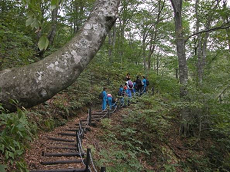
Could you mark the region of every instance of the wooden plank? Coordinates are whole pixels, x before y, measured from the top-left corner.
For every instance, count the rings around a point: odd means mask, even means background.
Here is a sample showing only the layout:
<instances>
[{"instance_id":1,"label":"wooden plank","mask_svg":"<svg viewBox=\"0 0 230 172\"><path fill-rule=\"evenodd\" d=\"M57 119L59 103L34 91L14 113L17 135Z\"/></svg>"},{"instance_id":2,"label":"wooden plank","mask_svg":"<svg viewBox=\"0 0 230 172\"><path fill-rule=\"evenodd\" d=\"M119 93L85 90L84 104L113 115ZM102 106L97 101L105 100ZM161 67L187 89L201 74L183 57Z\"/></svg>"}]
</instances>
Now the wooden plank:
<instances>
[{"instance_id":1,"label":"wooden plank","mask_svg":"<svg viewBox=\"0 0 230 172\"><path fill-rule=\"evenodd\" d=\"M69 160L55 161L51 161L41 162L42 165L48 165L63 164L67 164L76 163L80 163L83 161L79 159L80 160Z\"/></svg>"},{"instance_id":2,"label":"wooden plank","mask_svg":"<svg viewBox=\"0 0 230 172\"><path fill-rule=\"evenodd\" d=\"M47 149L64 149L77 150L77 147L47 147Z\"/></svg>"},{"instance_id":3,"label":"wooden plank","mask_svg":"<svg viewBox=\"0 0 230 172\"><path fill-rule=\"evenodd\" d=\"M56 142L55 144L68 145L77 146L77 144L75 143L62 142Z\"/></svg>"},{"instance_id":4,"label":"wooden plank","mask_svg":"<svg viewBox=\"0 0 230 172\"><path fill-rule=\"evenodd\" d=\"M67 136L76 136L76 133L58 133L58 135Z\"/></svg>"},{"instance_id":5,"label":"wooden plank","mask_svg":"<svg viewBox=\"0 0 230 172\"><path fill-rule=\"evenodd\" d=\"M59 138L50 137L46 137L50 140L58 141L69 142L75 142L75 140L71 140Z\"/></svg>"},{"instance_id":6,"label":"wooden plank","mask_svg":"<svg viewBox=\"0 0 230 172\"><path fill-rule=\"evenodd\" d=\"M80 157L80 154L83 158L84 154L83 153L81 154L77 152L75 153L70 152L64 153L48 153L42 152L42 156L53 157L59 157L63 156L68 157L75 156Z\"/></svg>"},{"instance_id":7,"label":"wooden plank","mask_svg":"<svg viewBox=\"0 0 230 172\"><path fill-rule=\"evenodd\" d=\"M85 172L85 169L54 169L52 170L32 170L29 172Z\"/></svg>"}]
</instances>

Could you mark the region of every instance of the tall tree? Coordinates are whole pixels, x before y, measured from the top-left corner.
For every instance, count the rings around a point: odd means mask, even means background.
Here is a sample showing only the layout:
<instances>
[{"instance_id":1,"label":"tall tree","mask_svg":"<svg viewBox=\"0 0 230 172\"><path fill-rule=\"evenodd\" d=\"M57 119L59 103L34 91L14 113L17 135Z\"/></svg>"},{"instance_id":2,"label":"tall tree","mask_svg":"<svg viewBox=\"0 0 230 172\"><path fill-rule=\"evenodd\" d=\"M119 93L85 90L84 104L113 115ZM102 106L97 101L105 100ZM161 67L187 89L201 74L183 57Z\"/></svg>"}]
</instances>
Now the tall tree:
<instances>
[{"instance_id":1,"label":"tall tree","mask_svg":"<svg viewBox=\"0 0 230 172\"><path fill-rule=\"evenodd\" d=\"M182 0L171 0L174 12L175 27L176 39L176 43L177 53L179 65L179 74L180 84L182 85L181 90L180 92L182 97L186 96L187 94L186 87L188 79L188 71L186 59L185 48L185 41L183 32L182 17Z\"/></svg>"},{"instance_id":2,"label":"tall tree","mask_svg":"<svg viewBox=\"0 0 230 172\"><path fill-rule=\"evenodd\" d=\"M151 35L150 43L149 47L148 60L147 67L148 65L148 70L150 70L151 66L151 57L155 50L157 38L159 24L162 19L161 18L161 14L165 5L165 1L163 0L164 1L160 1L162 0L158 1L157 6L157 17L155 22L154 23L153 33Z\"/></svg>"},{"instance_id":3,"label":"tall tree","mask_svg":"<svg viewBox=\"0 0 230 172\"><path fill-rule=\"evenodd\" d=\"M197 36L197 57L197 69L198 83L199 85L202 83L203 79L204 69L206 61L207 51L207 46L209 34L209 32L205 32L207 33L199 34ZM211 22L213 21L213 16L215 11L219 4L219 1L215 2L216 1L212 2L211 1L210 9L208 9L207 15L205 19L204 28L205 30L209 30L211 26ZM198 14L199 0L196 0L195 6L196 18L196 32L199 33L200 29L201 22L200 19L200 14ZM213 4L216 3L215 5Z\"/></svg>"},{"instance_id":4,"label":"tall tree","mask_svg":"<svg viewBox=\"0 0 230 172\"><path fill-rule=\"evenodd\" d=\"M185 100L187 95L187 91L188 73L188 69L186 60L185 49L185 41L183 32L182 17L182 0L171 0L174 12L175 27L176 39L176 44L178 60L179 68L179 78L181 86L180 91L181 98ZM181 120L180 133L185 136L186 136L189 134L190 128L189 122L191 119L189 112L187 108L183 108L181 112Z\"/></svg>"},{"instance_id":5,"label":"tall tree","mask_svg":"<svg viewBox=\"0 0 230 172\"><path fill-rule=\"evenodd\" d=\"M57 93L72 84L92 59L100 48L106 36L115 22L118 8L120 0L110 0L106 1L102 0L97 0L88 20L73 39L61 49L51 55L40 61L24 67L7 69L0 72L0 103L2 103L4 107L11 111L16 110L16 106L12 102L16 101L18 106L30 107L36 105L49 99Z\"/></svg>"}]
</instances>

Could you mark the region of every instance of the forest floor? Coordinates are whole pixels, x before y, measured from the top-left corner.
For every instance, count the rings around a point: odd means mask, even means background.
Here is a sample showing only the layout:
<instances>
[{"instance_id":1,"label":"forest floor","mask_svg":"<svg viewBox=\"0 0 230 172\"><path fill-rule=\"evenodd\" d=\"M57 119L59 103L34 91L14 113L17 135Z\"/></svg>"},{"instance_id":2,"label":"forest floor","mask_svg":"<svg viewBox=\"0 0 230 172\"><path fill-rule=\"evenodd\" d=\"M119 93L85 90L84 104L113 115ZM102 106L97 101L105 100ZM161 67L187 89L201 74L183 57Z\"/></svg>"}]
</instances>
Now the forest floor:
<instances>
[{"instance_id":1,"label":"forest floor","mask_svg":"<svg viewBox=\"0 0 230 172\"><path fill-rule=\"evenodd\" d=\"M189 141L180 137L178 129L178 123L173 119L169 119L171 126L165 134L163 140L156 139L153 144L158 147L154 152L155 154L148 158L139 157L139 161L147 171L160 171L165 170L164 165L166 161L171 166L177 171L180 172L184 171L182 166L178 165L182 162L184 162L195 155L202 155L205 148L200 140L195 140ZM31 170L40 169L38 170L63 169L80 168L84 168L82 163L78 164L74 163L74 164L47 165L42 165L41 162L63 160L72 160L77 158L75 157L50 157L42 156L42 152L50 153L77 152L73 150L59 149L54 149L50 147L63 146L61 142L53 141L48 139L48 137L54 137L77 141L75 137L67 136L61 136L57 133L65 132L65 130L73 128L77 128L75 124L78 124L80 119L87 119L87 113L83 113L78 114L77 117L68 120L68 122L63 126L58 127L53 130L54 131L46 132L43 131L39 133L37 138L29 145L30 149L27 150L25 156L25 160L29 169ZM99 121L95 127L90 127L90 131L85 134L82 145L86 152L86 148L92 148L93 159L98 161L102 157L97 153L103 150L110 151L110 146L114 143L108 143L100 141L100 136L104 137L105 133L102 125ZM117 111L111 115L111 128L116 128L114 127L120 125L122 126L121 122L124 115L129 115L127 109L129 108L125 108ZM165 160L160 161L160 157ZM65 145L69 148L71 146Z\"/></svg>"},{"instance_id":2,"label":"forest floor","mask_svg":"<svg viewBox=\"0 0 230 172\"><path fill-rule=\"evenodd\" d=\"M72 133L68 131L65 130L70 129L78 128L74 125L79 123L79 119L88 117L87 116L87 114L78 114L78 117L73 118L67 122L64 126L56 127L53 131L47 132L43 131L39 133L37 137L29 146L30 148L26 151L25 156L25 160L30 170L38 169L41 170L59 169L74 168L82 168L81 164L70 164L50 165L42 165L41 162L53 161L66 160L72 160L76 158L77 157L63 157L65 156L59 157L50 157L42 156L42 152L49 153L62 153L66 152L73 153L77 151L65 149L56 149L51 147L74 147L72 146L66 145L64 144L68 142L55 141L48 139L48 137L59 138L76 141L76 137L66 136L61 136L58 134L62 132L68 133ZM83 145L84 143L85 139L84 141L83 139Z\"/></svg>"},{"instance_id":3,"label":"forest floor","mask_svg":"<svg viewBox=\"0 0 230 172\"><path fill-rule=\"evenodd\" d=\"M73 145L69 146L68 143L60 141L54 141L49 139L50 137L55 138L59 138L63 139L72 140L76 143L76 137L70 136L62 136L58 134L61 133L77 133L75 132L66 131L66 130L71 129L75 129L79 128L75 125L80 123L78 122L81 120L87 119L87 113L82 112L79 114L77 114L77 117L72 118L68 120L68 121L65 125L58 127L57 127L52 131L47 132L45 131L41 131L38 135L36 139L32 141L29 145L29 149L27 149L24 158L28 167L29 170L44 170L61 169L84 168L85 166L81 163L66 164L52 165L42 165L41 162L63 161L68 160L76 160L76 156L72 157L64 157L66 156L58 157L47 157L42 155L42 152L49 153L73 153L77 151L75 150L61 149L56 149L53 147L69 147L73 148L74 146ZM85 134L84 135L84 139L82 139L82 145L84 149L85 153L87 147L93 145L98 149L100 144L98 140L97 140L95 136L97 135L100 130L99 130L96 125L95 127L91 127L87 126L91 129ZM99 122L97 122L97 125L100 125ZM97 155L95 154L95 158L97 158ZM116 116L118 115L117 113Z\"/></svg>"}]
</instances>

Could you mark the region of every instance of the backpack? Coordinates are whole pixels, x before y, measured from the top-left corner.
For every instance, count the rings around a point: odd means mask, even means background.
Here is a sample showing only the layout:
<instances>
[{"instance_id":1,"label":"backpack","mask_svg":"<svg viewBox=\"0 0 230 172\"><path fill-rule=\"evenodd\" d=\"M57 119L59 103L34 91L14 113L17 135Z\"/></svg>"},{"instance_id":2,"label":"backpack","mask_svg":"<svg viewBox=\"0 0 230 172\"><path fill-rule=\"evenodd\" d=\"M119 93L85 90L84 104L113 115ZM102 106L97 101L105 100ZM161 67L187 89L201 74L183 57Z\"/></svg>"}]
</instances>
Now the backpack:
<instances>
[{"instance_id":1,"label":"backpack","mask_svg":"<svg viewBox=\"0 0 230 172\"><path fill-rule=\"evenodd\" d=\"M122 87L122 91L120 88L118 92L118 96L123 96L124 94L124 89Z\"/></svg>"},{"instance_id":2,"label":"backpack","mask_svg":"<svg viewBox=\"0 0 230 172\"><path fill-rule=\"evenodd\" d=\"M128 82L128 84L129 88L133 88L133 83L130 79Z\"/></svg>"},{"instance_id":3,"label":"backpack","mask_svg":"<svg viewBox=\"0 0 230 172\"><path fill-rule=\"evenodd\" d=\"M142 85L141 81L142 80L138 79L136 81L136 86L139 87Z\"/></svg>"},{"instance_id":4,"label":"backpack","mask_svg":"<svg viewBox=\"0 0 230 172\"><path fill-rule=\"evenodd\" d=\"M99 99L103 99L103 93L102 91L99 95Z\"/></svg>"},{"instance_id":5,"label":"backpack","mask_svg":"<svg viewBox=\"0 0 230 172\"><path fill-rule=\"evenodd\" d=\"M141 82L141 86L144 86L144 82L142 80Z\"/></svg>"},{"instance_id":6,"label":"backpack","mask_svg":"<svg viewBox=\"0 0 230 172\"><path fill-rule=\"evenodd\" d=\"M149 80L146 79L146 84L148 87L149 83Z\"/></svg>"}]
</instances>

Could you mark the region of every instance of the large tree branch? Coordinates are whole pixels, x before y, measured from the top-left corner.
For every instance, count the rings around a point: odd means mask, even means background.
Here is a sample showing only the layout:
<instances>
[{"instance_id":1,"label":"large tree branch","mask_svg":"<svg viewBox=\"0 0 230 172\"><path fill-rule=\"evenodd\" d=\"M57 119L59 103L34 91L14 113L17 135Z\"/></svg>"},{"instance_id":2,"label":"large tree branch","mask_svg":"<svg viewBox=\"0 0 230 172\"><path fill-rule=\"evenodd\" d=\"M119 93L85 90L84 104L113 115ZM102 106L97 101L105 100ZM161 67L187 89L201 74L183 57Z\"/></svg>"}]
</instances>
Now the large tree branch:
<instances>
[{"instance_id":1,"label":"large tree branch","mask_svg":"<svg viewBox=\"0 0 230 172\"><path fill-rule=\"evenodd\" d=\"M19 106L31 107L49 99L57 93L69 86L77 79L80 74L97 53L110 29L111 29L116 20L118 8L120 0L97 0L93 9L87 21L74 38L62 48L56 52L42 60L33 64L18 68L7 69L0 72L0 103L2 103L4 107L11 111L16 109L15 105L11 104L12 100L16 100Z\"/></svg>"},{"instance_id":2,"label":"large tree branch","mask_svg":"<svg viewBox=\"0 0 230 172\"><path fill-rule=\"evenodd\" d=\"M226 23L220 26L216 27L215 27L208 29L197 32L189 36L185 39L185 42L189 41L187 40L194 36L200 34L214 31L224 29L230 28L230 24L228 23Z\"/></svg>"}]
</instances>

